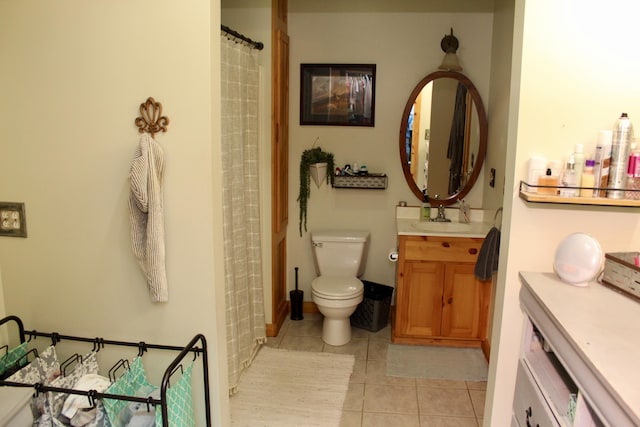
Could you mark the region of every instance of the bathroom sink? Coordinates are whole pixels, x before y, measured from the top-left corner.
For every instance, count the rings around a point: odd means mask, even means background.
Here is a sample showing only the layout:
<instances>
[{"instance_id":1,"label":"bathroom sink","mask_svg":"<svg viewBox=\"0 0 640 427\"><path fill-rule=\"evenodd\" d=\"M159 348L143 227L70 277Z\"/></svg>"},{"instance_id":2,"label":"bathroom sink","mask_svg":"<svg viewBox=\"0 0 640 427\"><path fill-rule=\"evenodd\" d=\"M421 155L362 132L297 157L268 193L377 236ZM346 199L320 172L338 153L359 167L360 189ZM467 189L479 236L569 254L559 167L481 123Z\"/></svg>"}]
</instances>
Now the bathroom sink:
<instances>
[{"instance_id":1,"label":"bathroom sink","mask_svg":"<svg viewBox=\"0 0 640 427\"><path fill-rule=\"evenodd\" d=\"M452 233L470 231L472 227L471 223L450 222L422 221L416 221L411 223L411 227L419 231L426 232L448 233Z\"/></svg>"}]
</instances>

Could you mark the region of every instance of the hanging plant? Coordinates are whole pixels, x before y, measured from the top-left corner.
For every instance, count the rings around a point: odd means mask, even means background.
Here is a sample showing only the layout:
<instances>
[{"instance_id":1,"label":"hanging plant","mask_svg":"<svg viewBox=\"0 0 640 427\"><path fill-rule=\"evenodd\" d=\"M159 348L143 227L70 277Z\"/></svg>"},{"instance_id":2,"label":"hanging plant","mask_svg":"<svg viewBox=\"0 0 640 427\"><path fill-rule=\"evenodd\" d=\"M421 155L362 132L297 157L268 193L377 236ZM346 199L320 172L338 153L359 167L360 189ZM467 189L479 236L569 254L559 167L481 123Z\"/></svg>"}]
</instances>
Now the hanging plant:
<instances>
[{"instance_id":1,"label":"hanging plant","mask_svg":"<svg viewBox=\"0 0 640 427\"><path fill-rule=\"evenodd\" d=\"M332 186L334 182L334 171L335 167L333 154L328 152L323 151L321 147L315 147L310 149L305 150L302 154L300 162L300 183L298 200L300 209L299 218L299 228L300 236L302 236L302 229L304 224L304 230L307 231L307 210L308 200L310 196L310 187L311 179L310 166L319 163L327 163L326 174L326 179ZM321 177L320 183L324 181L325 177Z\"/></svg>"}]
</instances>

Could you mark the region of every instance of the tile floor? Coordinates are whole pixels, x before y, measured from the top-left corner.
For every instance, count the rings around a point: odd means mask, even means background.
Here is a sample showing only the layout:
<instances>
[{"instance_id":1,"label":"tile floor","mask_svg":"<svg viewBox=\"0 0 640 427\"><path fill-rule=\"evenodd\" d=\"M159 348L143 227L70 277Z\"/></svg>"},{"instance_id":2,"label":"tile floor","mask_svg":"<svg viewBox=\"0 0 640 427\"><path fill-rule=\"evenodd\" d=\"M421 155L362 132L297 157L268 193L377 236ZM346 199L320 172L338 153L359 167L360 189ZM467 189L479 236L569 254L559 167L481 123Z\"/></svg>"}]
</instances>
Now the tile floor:
<instances>
[{"instance_id":1,"label":"tile floor","mask_svg":"<svg viewBox=\"0 0 640 427\"><path fill-rule=\"evenodd\" d=\"M278 336L268 339L268 346L293 350L353 354L356 360L343 410L341 427L374 427L379 426L392 427L396 426L409 427L481 427L487 382L448 381L413 378L390 377L386 375L386 355L387 347L390 342L390 326L374 333L358 328L352 328L352 341L344 346L336 347L324 344L321 338L322 324L322 315L305 313L303 320L297 321L286 320Z\"/></svg>"}]
</instances>

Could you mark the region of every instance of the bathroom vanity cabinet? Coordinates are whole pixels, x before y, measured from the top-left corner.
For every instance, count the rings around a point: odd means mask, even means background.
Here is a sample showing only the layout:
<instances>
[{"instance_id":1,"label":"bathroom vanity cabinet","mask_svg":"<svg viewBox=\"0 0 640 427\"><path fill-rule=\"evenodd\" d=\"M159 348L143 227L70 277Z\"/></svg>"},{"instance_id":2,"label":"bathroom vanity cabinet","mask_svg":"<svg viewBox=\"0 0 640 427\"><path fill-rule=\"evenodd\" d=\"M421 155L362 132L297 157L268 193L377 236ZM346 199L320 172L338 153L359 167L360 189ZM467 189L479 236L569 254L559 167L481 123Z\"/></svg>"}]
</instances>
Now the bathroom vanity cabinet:
<instances>
[{"instance_id":1,"label":"bathroom vanity cabinet","mask_svg":"<svg viewBox=\"0 0 640 427\"><path fill-rule=\"evenodd\" d=\"M476 279L474 274L475 264L484 238L436 236L399 235L399 241L396 292L396 306L392 337L392 341L396 343L441 345L467 347L479 347L486 335L491 282L483 282Z\"/></svg>"},{"instance_id":2,"label":"bathroom vanity cabinet","mask_svg":"<svg viewBox=\"0 0 640 427\"><path fill-rule=\"evenodd\" d=\"M521 273L520 303L524 314L523 334L513 404L512 427L539 426L587 427L596 426L608 426L623 427L640 425L640 372L637 368L638 344L640 340L640 329L635 326L640 315L640 304L594 281L586 287L577 287L564 283L553 273Z\"/></svg>"}]
</instances>

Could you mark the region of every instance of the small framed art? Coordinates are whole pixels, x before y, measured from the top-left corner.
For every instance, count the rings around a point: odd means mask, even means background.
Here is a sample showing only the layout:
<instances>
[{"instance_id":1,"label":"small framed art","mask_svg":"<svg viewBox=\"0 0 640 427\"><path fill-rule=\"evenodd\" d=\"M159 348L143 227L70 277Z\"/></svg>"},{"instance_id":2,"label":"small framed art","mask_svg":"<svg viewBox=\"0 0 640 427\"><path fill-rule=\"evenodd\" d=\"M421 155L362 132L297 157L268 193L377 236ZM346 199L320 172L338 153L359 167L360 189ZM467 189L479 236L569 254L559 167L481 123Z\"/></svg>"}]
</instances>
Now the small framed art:
<instances>
[{"instance_id":1,"label":"small framed art","mask_svg":"<svg viewBox=\"0 0 640 427\"><path fill-rule=\"evenodd\" d=\"M375 122L375 88L376 64L301 64L300 125L364 126L373 127Z\"/></svg>"}]
</instances>

